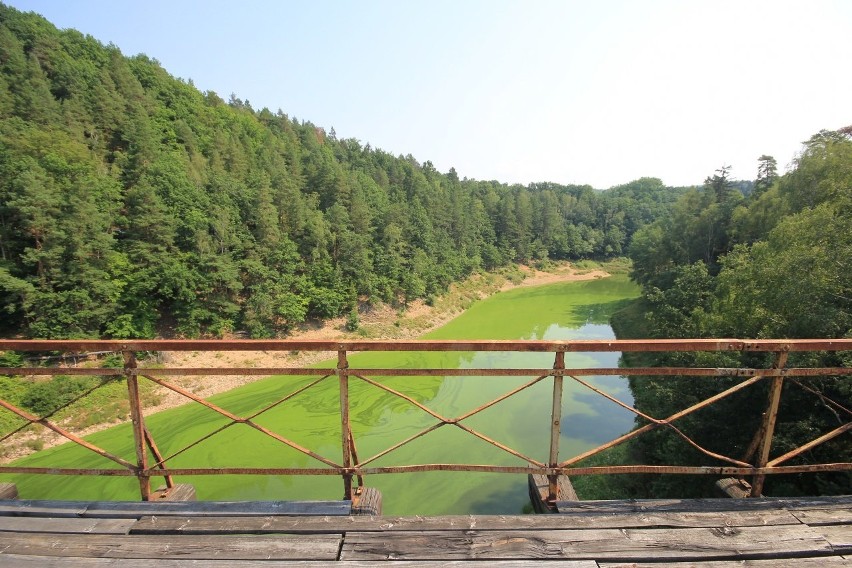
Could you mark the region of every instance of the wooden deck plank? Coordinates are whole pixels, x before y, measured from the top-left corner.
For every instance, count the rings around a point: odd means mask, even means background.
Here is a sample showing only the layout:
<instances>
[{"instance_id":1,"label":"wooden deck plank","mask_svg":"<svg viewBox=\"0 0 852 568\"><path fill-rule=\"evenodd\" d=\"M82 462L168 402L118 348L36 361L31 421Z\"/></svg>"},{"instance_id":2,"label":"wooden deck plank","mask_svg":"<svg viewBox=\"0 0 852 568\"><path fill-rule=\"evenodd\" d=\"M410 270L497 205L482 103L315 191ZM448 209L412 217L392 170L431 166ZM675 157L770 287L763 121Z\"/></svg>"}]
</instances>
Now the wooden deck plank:
<instances>
[{"instance_id":1,"label":"wooden deck plank","mask_svg":"<svg viewBox=\"0 0 852 568\"><path fill-rule=\"evenodd\" d=\"M572 501L580 500L568 476L562 475L558 477L557 486L557 500ZM549 488L549 481L546 475L536 474L529 474L528 479L530 486L538 490L542 496L542 500L546 499Z\"/></svg>"},{"instance_id":2,"label":"wooden deck plank","mask_svg":"<svg viewBox=\"0 0 852 568\"><path fill-rule=\"evenodd\" d=\"M131 527L137 522L133 519L106 519L84 518L58 518L36 517L0 517L0 532L42 533L97 534L128 534Z\"/></svg>"},{"instance_id":3,"label":"wooden deck plank","mask_svg":"<svg viewBox=\"0 0 852 568\"><path fill-rule=\"evenodd\" d=\"M77 517L82 516L86 508L87 503L72 501L17 500L13 501L0 501L0 516L10 516L14 517L23 516L52 517Z\"/></svg>"},{"instance_id":4,"label":"wooden deck plank","mask_svg":"<svg viewBox=\"0 0 852 568\"><path fill-rule=\"evenodd\" d=\"M341 554L343 560L334 563L345 568L366 568L380 561L392 567L483 566L483 562L504 568L608 565L684 568L698 564L715 568L750 565L757 568L849 565L852 548L852 498L848 497L777 499L661 500L661 509L648 508L648 501L600 502L602 507L573 514L418 517L388 517L303 514L302 502L293 509L292 502L189 502L155 503L52 502L38 501L0 502L0 565L33 567L112 566L150 568L152 559L163 568L242 565L271 567L284 566L311 568L328 565ZM349 503L334 501L338 512Z\"/></svg>"},{"instance_id":5,"label":"wooden deck plank","mask_svg":"<svg viewBox=\"0 0 852 568\"><path fill-rule=\"evenodd\" d=\"M528 560L513 560L491 561L487 563L488 568L494 567L499 568L598 568L598 563L592 560ZM482 561L470 560L413 561L397 560L392 560L382 563L390 568L484 568ZM372 561L339 561L332 566L339 568L375 568L377 564Z\"/></svg>"},{"instance_id":6,"label":"wooden deck plank","mask_svg":"<svg viewBox=\"0 0 852 568\"><path fill-rule=\"evenodd\" d=\"M801 524L791 513L783 511L771 511L704 513L632 513L620 515L580 515L454 516L428 517L292 517L212 517L146 516L137 521L130 530L134 534L218 534L241 533L261 534L272 533L325 533L343 530L367 532L495 530L533 531L551 529L573 529L677 527L726 527L797 525Z\"/></svg>"},{"instance_id":7,"label":"wooden deck plank","mask_svg":"<svg viewBox=\"0 0 852 568\"><path fill-rule=\"evenodd\" d=\"M488 568L494 567L499 568L598 568L598 563L591 560L528 560L513 560L491 561L487 563ZM409 561L401 560L392 560L381 564L392 568L483 568L483 562L474 560ZM339 561L333 565L337 568L376 568L376 563L372 561Z\"/></svg>"},{"instance_id":8,"label":"wooden deck plank","mask_svg":"<svg viewBox=\"0 0 852 568\"><path fill-rule=\"evenodd\" d=\"M702 561L699 566L703 568L788 568L811 567L815 568L825 566L830 568L850 565L849 561L837 556L830 557L753 560L709 561ZM603 562L597 564L601 568L694 568L698 566L693 562L667 562L663 564L655 563L615 563Z\"/></svg>"},{"instance_id":9,"label":"wooden deck plank","mask_svg":"<svg viewBox=\"0 0 852 568\"><path fill-rule=\"evenodd\" d=\"M750 497L751 491L751 485L739 478L724 478L717 480L714 484L718 491L726 497L743 499Z\"/></svg>"},{"instance_id":10,"label":"wooden deck plank","mask_svg":"<svg viewBox=\"0 0 852 568\"><path fill-rule=\"evenodd\" d=\"M383 497L381 493L378 489L371 487L362 487L360 494L353 498L351 514L357 516L380 516L382 513L382 505Z\"/></svg>"},{"instance_id":11,"label":"wooden deck plank","mask_svg":"<svg viewBox=\"0 0 852 568\"><path fill-rule=\"evenodd\" d=\"M66 557L26 556L11 555L0 555L4 568L69 568L73 567L90 568L153 568L150 560ZM327 561L285 561L241 561L238 568L324 568L328 566L334 566L338 568L375 568L375 562L339 561L332 564ZM487 566L498 568L597 568L599 564L594 561L545 561L515 560L489 562ZM156 568L230 568L235 567L234 560L157 559ZM475 561L393 561L387 563L389 568L483 568L482 563ZM664 568L657 564L654 568Z\"/></svg>"},{"instance_id":12,"label":"wooden deck plank","mask_svg":"<svg viewBox=\"0 0 852 568\"><path fill-rule=\"evenodd\" d=\"M852 526L848 525L842 526L835 526L821 526L813 527L814 531L824 537L831 545L837 554L852 554Z\"/></svg>"},{"instance_id":13,"label":"wooden deck plank","mask_svg":"<svg viewBox=\"0 0 852 568\"><path fill-rule=\"evenodd\" d=\"M200 537L191 538L168 536L163 536L153 539L122 535L56 534L32 533L26 534L0 533L0 564L3 564L3 554L45 556L150 559L243 560L290 560L305 559L330 561L336 560L342 535L303 535L283 537L252 536Z\"/></svg>"},{"instance_id":14,"label":"wooden deck plank","mask_svg":"<svg viewBox=\"0 0 852 568\"><path fill-rule=\"evenodd\" d=\"M804 510L795 510L790 512L803 523L814 526L821 525L830 525L843 524L852 525L852 507L844 509L826 509Z\"/></svg>"},{"instance_id":15,"label":"wooden deck plank","mask_svg":"<svg viewBox=\"0 0 852 568\"><path fill-rule=\"evenodd\" d=\"M204 560L182 559L157 559L155 567L149 559L100 558L33 556L12 554L4 555L0 554L0 559L4 568L138 568L235 568L235 560ZM238 564L239 568L292 568L296 566L315 567L328 566L330 561L307 562L286 560L276 561L252 560L242 560Z\"/></svg>"},{"instance_id":16,"label":"wooden deck plank","mask_svg":"<svg viewBox=\"0 0 852 568\"><path fill-rule=\"evenodd\" d=\"M158 487L151 496L151 501L157 502L170 501L196 501L197 499L195 487L190 484L176 484L170 488L165 485Z\"/></svg>"},{"instance_id":17,"label":"wooden deck plank","mask_svg":"<svg viewBox=\"0 0 852 568\"><path fill-rule=\"evenodd\" d=\"M554 512L547 502L549 490L549 481L547 475L537 474L528 474L528 490L531 502L536 513L543 514L548 514ZM557 501L578 501L579 498L568 476L561 475L557 479Z\"/></svg>"},{"instance_id":18,"label":"wooden deck plank","mask_svg":"<svg viewBox=\"0 0 852 568\"><path fill-rule=\"evenodd\" d=\"M324 515L339 516L348 515L351 509L351 501L265 501L243 502L170 502L134 502L130 503L112 502L102 502L92 503L86 510L84 516L93 517L138 517L143 514L166 515L207 515L214 514L222 516L283 515Z\"/></svg>"},{"instance_id":19,"label":"wooden deck plank","mask_svg":"<svg viewBox=\"0 0 852 568\"><path fill-rule=\"evenodd\" d=\"M139 517L147 514L168 515L209 515L262 516L279 514L290 515L333 516L348 515L351 508L351 501L305 501L223 502L95 502L28 500L0 501L0 516L47 516L60 517L95 516L114 517L122 515ZM793 511L828 510L834 509L847 510L852 509L852 495L828 498L792 499L746 499L648 500L559 502L560 512L572 514L615 514L652 512L698 512L775 510L786 509Z\"/></svg>"},{"instance_id":20,"label":"wooden deck plank","mask_svg":"<svg viewBox=\"0 0 852 568\"><path fill-rule=\"evenodd\" d=\"M207 515L227 516L308 515L319 515L340 516L349 515L351 508L351 501L253 501L239 502L193 501L137 502L131 501L97 502L50 501L30 500L0 501L0 516L50 516L114 518L138 518L145 515L180 515L184 516Z\"/></svg>"},{"instance_id":21,"label":"wooden deck plank","mask_svg":"<svg viewBox=\"0 0 852 568\"><path fill-rule=\"evenodd\" d=\"M662 499L640 500L582 501L558 501L557 505L559 513L616 513L639 512L651 510L658 512L667 511L688 511L695 512L764 510L775 509L803 510L816 509L842 509L852 507L852 495L844 496L795 498L760 498L738 499L725 498L713 499Z\"/></svg>"},{"instance_id":22,"label":"wooden deck plank","mask_svg":"<svg viewBox=\"0 0 852 568\"><path fill-rule=\"evenodd\" d=\"M418 560L546 558L588 559L648 562L674 558L687 561L762 558L775 558L832 555L834 551L826 540L806 525L793 526L708 528L658 529L545 530L533 533L518 531L482 531L448 532L430 531L387 534L367 532L347 532L341 553L342 560L376 560L397 559Z\"/></svg>"}]
</instances>

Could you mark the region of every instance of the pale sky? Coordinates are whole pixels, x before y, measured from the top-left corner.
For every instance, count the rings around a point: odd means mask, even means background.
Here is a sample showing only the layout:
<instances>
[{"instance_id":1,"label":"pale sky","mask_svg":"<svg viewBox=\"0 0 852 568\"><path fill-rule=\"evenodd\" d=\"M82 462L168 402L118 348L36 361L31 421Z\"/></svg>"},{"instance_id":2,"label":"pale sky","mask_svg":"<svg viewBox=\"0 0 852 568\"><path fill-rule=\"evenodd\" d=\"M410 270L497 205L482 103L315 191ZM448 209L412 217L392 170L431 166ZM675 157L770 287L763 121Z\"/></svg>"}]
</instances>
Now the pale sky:
<instances>
[{"instance_id":1,"label":"pale sky","mask_svg":"<svg viewBox=\"0 0 852 568\"><path fill-rule=\"evenodd\" d=\"M125 55L143 53L160 61L167 71L227 100L231 93L259 108L281 111L394 154L411 154L422 163L429 160L443 173L454 166L461 177L525 184L540 181L589 184L602 189L644 176L660 177L667 185L697 185L721 165L730 165L736 179L754 179L759 155L773 154L783 172L806 140L817 131L852 125L852 1L840 0L681 0L392 0L231 1L2 0L16 9L39 12L59 28L73 28L119 47Z\"/></svg>"}]
</instances>

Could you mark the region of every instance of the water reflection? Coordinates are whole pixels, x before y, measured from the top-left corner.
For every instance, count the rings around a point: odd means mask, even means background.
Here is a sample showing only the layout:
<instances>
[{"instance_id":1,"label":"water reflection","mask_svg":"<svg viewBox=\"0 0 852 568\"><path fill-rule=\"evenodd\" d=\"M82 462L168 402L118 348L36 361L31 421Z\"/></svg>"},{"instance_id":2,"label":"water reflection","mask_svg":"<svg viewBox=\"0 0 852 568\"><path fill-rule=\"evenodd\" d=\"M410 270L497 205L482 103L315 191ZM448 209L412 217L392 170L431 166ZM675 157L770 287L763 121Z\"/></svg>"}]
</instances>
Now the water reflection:
<instances>
[{"instance_id":1,"label":"water reflection","mask_svg":"<svg viewBox=\"0 0 852 568\"><path fill-rule=\"evenodd\" d=\"M369 481L393 499L387 505L396 514L517 513L525 502L525 479L521 476L503 476L483 474L450 474L443 472L427 481L422 476L376 476ZM550 415L553 380L549 378L463 421L466 425L537 460L546 461L549 447ZM563 394L560 458L564 459L613 439L631 428L634 414L566 377ZM380 461L386 465L406 463L489 463L511 465L526 465L523 461L448 426L443 427ZM456 417L497 398L533 378L448 376L440 380L435 396L425 401L426 406L447 417ZM553 353L502 353L482 352L465 354L459 361L459 368L552 368L554 357ZM572 327L552 323L543 331L541 339L615 339L612 329L607 325L593 323ZM566 353L566 366L584 368L618 367L619 353ZM581 379L629 405L633 402L625 378L615 376L589 376ZM407 416L405 434L433 425L437 420L414 408ZM370 443L371 433L365 431L361 438Z\"/></svg>"}]
</instances>

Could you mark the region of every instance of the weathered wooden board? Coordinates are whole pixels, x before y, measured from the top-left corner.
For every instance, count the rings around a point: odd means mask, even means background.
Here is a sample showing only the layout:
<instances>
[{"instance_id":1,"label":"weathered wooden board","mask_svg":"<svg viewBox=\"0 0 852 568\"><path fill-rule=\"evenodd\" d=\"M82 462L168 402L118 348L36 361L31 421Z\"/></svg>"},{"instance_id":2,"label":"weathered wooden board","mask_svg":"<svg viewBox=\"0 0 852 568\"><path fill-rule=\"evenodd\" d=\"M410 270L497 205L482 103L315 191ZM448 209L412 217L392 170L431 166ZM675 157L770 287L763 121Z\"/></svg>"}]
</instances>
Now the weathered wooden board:
<instances>
[{"instance_id":1,"label":"weathered wooden board","mask_svg":"<svg viewBox=\"0 0 852 568\"><path fill-rule=\"evenodd\" d=\"M153 559L160 568L245 566L271 568L285 566L316 568L327 565L341 555L340 567L365 568L381 560L396 568L458 567L497 566L501 568L593 567L605 561L607 568L618 566L679 567L699 565L719 568L748 565L756 568L849 565L852 548L852 497L806 499L692 500L653 501L664 504L659 508L648 507L649 502L598 502L602 507L574 514L544 515L414 517L353 516L339 512L348 511L349 501L319 502L335 504L335 514L312 516L302 506L311 502L283 502L241 503L203 502L139 503L0 501L0 567L119 566L123 568L150 568ZM606 512L625 503L639 510L618 513Z\"/></svg>"},{"instance_id":2,"label":"weathered wooden board","mask_svg":"<svg viewBox=\"0 0 852 568\"><path fill-rule=\"evenodd\" d=\"M494 567L499 568L598 568L598 563L590 560L561 560L555 561L526 559L528 560L514 560L492 561L487 562L488 568ZM391 560L380 565L389 568L484 568L482 562L473 560L411 561ZM339 561L332 566L339 568L375 568L377 564L371 561Z\"/></svg>"},{"instance_id":3,"label":"weathered wooden board","mask_svg":"<svg viewBox=\"0 0 852 568\"><path fill-rule=\"evenodd\" d=\"M15 501L0 501L0 516L30 516L53 517L80 517L85 511L87 504L86 502L67 501L17 500Z\"/></svg>"},{"instance_id":4,"label":"weathered wooden board","mask_svg":"<svg viewBox=\"0 0 852 568\"><path fill-rule=\"evenodd\" d=\"M751 498L743 500L752 503L774 503L778 506L790 510L838 509L847 509L852 508L852 494L846 495L815 497L763 498Z\"/></svg>"},{"instance_id":5,"label":"weathered wooden board","mask_svg":"<svg viewBox=\"0 0 852 568\"><path fill-rule=\"evenodd\" d=\"M145 515L180 515L184 516L205 515L231 516L302 515L321 515L344 516L349 515L351 508L351 501L258 501L236 502L193 501L185 502L84 502L62 501L17 500L0 502L0 516L42 516L124 518L138 518Z\"/></svg>"},{"instance_id":6,"label":"weathered wooden board","mask_svg":"<svg viewBox=\"0 0 852 568\"><path fill-rule=\"evenodd\" d=\"M794 516L802 522L809 525L828 525L843 524L852 525L852 507L845 509L824 509L802 510L796 510L790 511Z\"/></svg>"},{"instance_id":7,"label":"weathered wooden board","mask_svg":"<svg viewBox=\"0 0 852 568\"><path fill-rule=\"evenodd\" d=\"M852 553L852 526L847 525L843 526L824 526L812 527L816 532L824 537L831 545L837 554L848 554Z\"/></svg>"},{"instance_id":8,"label":"weathered wooden board","mask_svg":"<svg viewBox=\"0 0 852 568\"><path fill-rule=\"evenodd\" d=\"M549 491L549 481L547 476L539 474L528 474L528 488L530 497L534 510L538 513L552 513L547 503L547 499ZM557 501L578 501L579 498L568 476L559 476L557 482Z\"/></svg>"},{"instance_id":9,"label":"weathered wooden board","mask_svg":"<svg viewBox=\"0 0 852 568\"><path fill-rule=\"evenodd\" d=\"M714 485L723 496L742 499L750 497L751 491L751 485L743 480L736 478L724 478L716 481Z\"/></svg>"},{"instance_id":10,"label":"weathered wooden board","mask_svg":"<svg viewBox=\"0 0 852 568\"><path fill-rule=\"evenodd\" d=\"M624 561L657 561L674 558L685 561L830 555L834 552L828 542L808 526L795 526L659 529L545 530L535 532L511 531L419 532L395 533L347 532L341 554L343 560L429 559L513 559L517 558L568 559L602 559Z\"/></svg>"},{"instance_id":11,"label":"weathered wooden board","mask_svg":"<svg viewBox=\"0 0 852 568\"><path fill-rule=\"evenodd\" d=\"M0 517L0 532L13 532L26 533L30 532L45 533L64 533L73 534L78 533L87 534L128 534L131 527L137 522L133 519L107 519L85 518L57 518L35 517Z\"/></svg>"},{"instance_id":12,"label":"weathered wooden board","mask_svg":"<svg viewBox=\"0 0 852 568\"><path fill-rule=\"evenodd\" d=\"M68 568L72 567L91 568L153 568L150 560L95 558L81 558L8 555L0 555L4 568ZM375 568L376 562L336 562L330 565L328 561L294 561L240 561L239 568L325 568L332 565L341 568ZM496 561L487 563L490 568L598 568L596 561L551 561L517 560L515 561ZM483 568L482 563L473 561L399 561L387 563L388 568ZM190 560L157 559L156 568L232 568L235 562L231 560ZM658 564L655 568L661 568Z\"/></svg>"},{"instance_id":13,"label":"weathered wooden board","mask_svg":"<svg viewBox=\"0 0 852 568\"><path fill-rule=\"evenodd\" d=\"M590 560L559 560L555 561L545 560L514 560L492 561L487 562L487 568L598 568L598 563ZM473 560L413 561L390 560L379 565L389 568L484 568L482 562ZM374 561L339 561L332 566L339 568L374 568L378 565Z\"/></svg>"},{"instance_id":14,"label":"weathered wooden board","mask_svg":"<svg viewBox=\"0 0 852 568\"><path fill-rule=\"evenodd\" d=\"M351 501L265 501L243 502L211 502L198 501L194 502L134 502L130 503L114 502L98 502L90 504L83 515L90 517L139 517L145 514L158 515L207 515L214 514L223 516L282 515L348 515L351 509Z\"/></svg>"},{"instance_id":15,"label":"weathered wooden board","mask_svg":"<svg viewBox=\"0 0 852 568\"><path fill-rule=\"evenodd\" d=\"M365 487L361 489L361 494L355 499L353 499L351 514L357 516L380 516L382 513L382 494L378 489L371 487Z\"/></svg>"},{"instance_id":16,"label":"weathered wooden board","mask_svg":"<svg viewBox=\"0 0 852 568\"><path fill-rule=\"evenodd\" d=\"M650 511L689 511L693 512L766 510L773 509L788 509L792 510L848 508L852 505L852 495L845 496L792 498L761 498L739 499L722 498L718 499L670 499L591 501L558 501L557 506L560 513L618 513Z\"/></svg>"},{"instance_id":17,"label":"weathered wooden board","mask_svg":"<svg viewBox=\"0 0 852 568\"><path fill-rule=\"evenodd\" d=\"M552 529L670 527L727 527L797 525L801 524L791 513L783 511L772 511L701 513L631 513L619 515L584 515L575 517L570 515L465 516L415 517L383 517L379 518L361 517L213 517L145 516L131 527L132 534L209 534L320 533L339 532L343 530L369 532L489 530L534 531Z\"/></svg>"},{"instance_id":18,"label":"weathered wooden board","mask_svg":"<svg viewBox=\"0 0 852 568\"><path fill-rule=\"evenodd\" d=\"M101 558L30 556L11 554L0 554L0 562L4 568L159 568L235 568L235 560L157 559L155 564L149 559ZM296 566L323 568L329 566L329 561L307 562L287 560L275 561L251 560L239 560L238 568L292 568Z\"/></svg>"},{"instance_id":19,"label":"weathered wooden board","mask_svg":"<svg viewBox=\"0 0 852 568\"><path fill-rule=\"evenodd\" d=\"M173 488L169 488L165 485L158 487L151 496L151 501L157 502L168 501L197 501L195 487L190 484L175 484Z\"/></svg>"},{"instance_id":20,"label":"weathered wooden board","mask_svg":"<svg viewBox=\"0 0 852 568\"><path fill-rule=\"evenodd\" d=\"M763 560L702 561L698 566L693 562L667 562L663 564L655 563L612 563L606 562L598 563L599 568L695 568L699 566L703 568L799 568L800 566L817 568L823 566L831 567L850 566L849 561L837 556L829 556L831 557L778 559Z\"/></svg>"},{"instance_id":21,"label":"weathered wooden board","mask_svg":"<svg viewBox=\"0 0 852 568\"><path fill-rule=\"evenodd\" d=\"M0 533L0 564L5 554L49 556L154 559L241 560L309 559L330 561L336 560L342 535L234 536L212 536L190 538L164 535L154 539L122 535L56 534L32 533L28 534Z\"/></svg>"}]
</instances>

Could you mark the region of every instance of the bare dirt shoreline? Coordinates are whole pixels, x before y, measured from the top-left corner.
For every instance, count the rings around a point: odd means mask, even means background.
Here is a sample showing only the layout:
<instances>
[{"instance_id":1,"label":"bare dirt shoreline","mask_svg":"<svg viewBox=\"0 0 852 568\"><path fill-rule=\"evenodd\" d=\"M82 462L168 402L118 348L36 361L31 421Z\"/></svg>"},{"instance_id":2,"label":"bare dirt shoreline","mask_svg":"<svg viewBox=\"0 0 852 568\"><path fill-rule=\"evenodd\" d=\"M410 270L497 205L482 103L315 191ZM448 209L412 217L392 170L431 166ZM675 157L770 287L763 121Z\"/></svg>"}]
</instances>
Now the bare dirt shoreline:
<instances>
[{"instance_id":1,"label":"bare dirt shoreline","mask_svg":"<svg viewBox=\"0 0 852 568\"><path fill-rule=\"evenodd\" d=\"M494 278L488 279L478 274L464 283L452 286L449 292L430 305L418 300L402 312L387 306L363 310L360 316L361 330L349 333L345 328L346 318L339 318L318 323L306 324L287 338L295 340L362 339L409 339L421 336L444 325L465 311L471 299L471 288L476 299L482 299L497 292L515 288L604 278L610 275L603 270L579 270L567 263L561 263L546 271L520 266L523 279ZM237 352L172 352L163 354L163 363L169 367L205 368L218 367L299 367L333 357L334 353L300 352L241 351ZM261 376L209 375L186 377L170 377L169 380L203 399L267 377ZM34 446L51 447L66 442L65 438L44 429L40 434L33 432L23 432L7 441L0 462L4 463L35 452ZM156 396L158 404L146 407L143 414L148 415L188 403L188 398L159 386L161 390ZM75 429L66 425L75 435L84 436L106 429L129 420L129 415L126 420L102 423L82 429ZM41 444L32 444L39 437Z\"/></svg>"}]
</instances>

